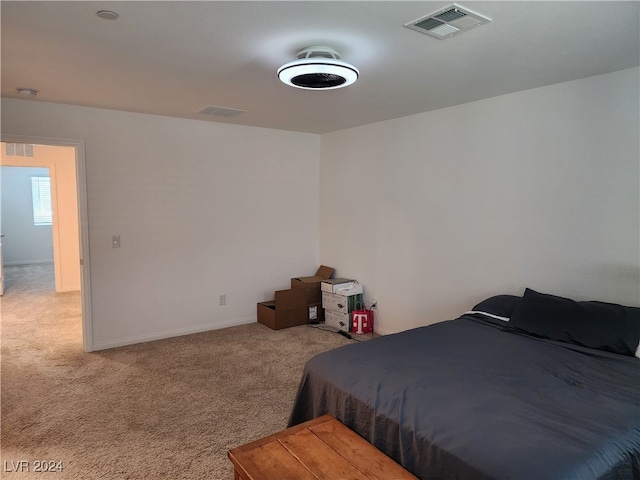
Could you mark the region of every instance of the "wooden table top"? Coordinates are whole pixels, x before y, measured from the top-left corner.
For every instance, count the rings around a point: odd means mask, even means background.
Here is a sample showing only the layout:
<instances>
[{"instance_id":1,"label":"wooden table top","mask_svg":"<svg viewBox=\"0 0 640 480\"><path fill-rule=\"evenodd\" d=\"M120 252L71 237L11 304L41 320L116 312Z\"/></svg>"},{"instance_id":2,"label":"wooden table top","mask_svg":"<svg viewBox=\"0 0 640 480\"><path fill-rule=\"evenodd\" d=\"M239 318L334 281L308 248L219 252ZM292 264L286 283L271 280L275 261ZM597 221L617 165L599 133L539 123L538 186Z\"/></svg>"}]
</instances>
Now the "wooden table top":
<instances>
[{"instance_id":1,"label":"wooden table top","mask_svg":"<svg viewBox=\"0 0 640 480\"><path fill-rule=\"evenodd\" d=\"M417 480L414 476L368 442L330 415L325 415L248 444L229 450L228 456L235 466L235 478L243 480L406 480Z\"/></svg>"}]
</instances>

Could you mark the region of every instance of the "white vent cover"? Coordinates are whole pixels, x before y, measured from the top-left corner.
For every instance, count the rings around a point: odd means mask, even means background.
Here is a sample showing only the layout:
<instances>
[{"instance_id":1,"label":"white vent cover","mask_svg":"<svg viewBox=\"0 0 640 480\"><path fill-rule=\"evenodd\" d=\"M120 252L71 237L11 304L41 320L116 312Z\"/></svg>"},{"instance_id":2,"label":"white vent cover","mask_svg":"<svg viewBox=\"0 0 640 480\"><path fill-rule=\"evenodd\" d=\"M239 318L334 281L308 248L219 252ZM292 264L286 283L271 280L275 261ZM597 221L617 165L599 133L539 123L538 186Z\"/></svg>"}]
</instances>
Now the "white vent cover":
<instances>
[{"instance_id":1,"label":"white vent cover","mask_svg":"<svg viewBox=\"0 0 640 480\"><path fill-rule=\"evenodd\" d=\"M453 3L449 6L405 24L404 26L411 29L439 39L445 39L470 29L491 21L491 19Z\"/></svg>"},{"instance_id":2,"label":"white vent cover","mask_svg":"<svg viewBox=\"0 0 640 480\"><path fill-rule=\"evenodd\" d=\"M10 143L6 143L5 146L6 156L13 156L34 157L34 144Z\"/></svg>"},{"instance_id":3,"label":"white vent cover","mask_svg":"<svg viewBox=\"0 0 640 480\"><path fill-rule=\"evenodd\" d=\"M197 114L201 114L214 116L229 117L235 116L247 112L247 110L237 109L218 106L207 106L195 112Z\"/></svg>"}]
</instances>

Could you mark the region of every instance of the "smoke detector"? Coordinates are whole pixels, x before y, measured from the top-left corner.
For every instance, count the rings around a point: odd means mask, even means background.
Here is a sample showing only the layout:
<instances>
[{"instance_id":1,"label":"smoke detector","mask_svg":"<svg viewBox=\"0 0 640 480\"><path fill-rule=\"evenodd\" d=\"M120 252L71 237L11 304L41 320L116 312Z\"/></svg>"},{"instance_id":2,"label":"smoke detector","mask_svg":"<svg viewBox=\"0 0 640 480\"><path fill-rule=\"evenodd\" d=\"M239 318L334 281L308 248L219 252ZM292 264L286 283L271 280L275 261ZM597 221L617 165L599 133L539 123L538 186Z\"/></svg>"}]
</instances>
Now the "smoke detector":
<instances>
[{"instance_id":1,"label":"smoke detector","mask_svg":"<svg viewBox=\"0 0 640 480\"><path fill-rule=\"evenodd\" d=\"M96 11L96 15L101 18L105 20L115 20L119 18L119 16L116 12L107 10L101 10L97 12Z\"/></svg>"},{"instance_id":2,"label":"smoke detector","mask_svg":"<svg viewBox=\"0 0 640 480\"><path fill-rule=\"evenodd\" d=\"M342 88L353 84L359 77L359 70L352 65L341 60L338 52L331 48L323 46L312 46L299 51L296 55L297 59L280 67L277 72L280 79L283 83L293 87L310 90L326 90Z\"/></svg>"},{"instance_id":3,"label":"smoke detector","mask_svg":"<svg viewBox=\"0 0 640 480\"><path fill-rule=\"evenodd\" d=\"M30 88L22 88L22 87L16 89L18 94L22 96L31 97L36 97L38 93L38 91L34 89Z\"/></svg>"},{"instance_id":4,"label":"smoke detector","mask_svg":"<svg viewBox=\"0 0 640 480\"><path fill-rule=\"evenodd\" d=\"M448 6L430 14L417 19L404 25L406 27L424 34L440 39L445 39L480 25L491 22L491 19L454 3Z\"/></svg>"}]
</instances>

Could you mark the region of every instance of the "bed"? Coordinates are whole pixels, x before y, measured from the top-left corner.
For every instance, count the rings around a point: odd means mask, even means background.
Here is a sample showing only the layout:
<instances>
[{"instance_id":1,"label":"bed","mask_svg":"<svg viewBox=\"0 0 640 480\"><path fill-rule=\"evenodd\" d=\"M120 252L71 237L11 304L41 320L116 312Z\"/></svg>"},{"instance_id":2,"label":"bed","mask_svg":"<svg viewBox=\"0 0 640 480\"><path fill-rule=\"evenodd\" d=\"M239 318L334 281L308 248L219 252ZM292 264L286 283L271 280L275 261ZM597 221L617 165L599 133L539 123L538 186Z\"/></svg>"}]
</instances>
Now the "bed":
<instances>
[{"instance_id":1,"label":"bed","mask_svg":"<svg viewBox=\"0 0 640 480\"><path fill-rule=\"evenodd\" d=\"M421 479L560 479L640 479L640 359L635 356L640 338L640 308L597 302L579 302L527 289L523 296L500 295L489 298L456 319L341 347L315 356L306 364L288 425L292 426L328 412Z\"/></svg>"}]
</instances>

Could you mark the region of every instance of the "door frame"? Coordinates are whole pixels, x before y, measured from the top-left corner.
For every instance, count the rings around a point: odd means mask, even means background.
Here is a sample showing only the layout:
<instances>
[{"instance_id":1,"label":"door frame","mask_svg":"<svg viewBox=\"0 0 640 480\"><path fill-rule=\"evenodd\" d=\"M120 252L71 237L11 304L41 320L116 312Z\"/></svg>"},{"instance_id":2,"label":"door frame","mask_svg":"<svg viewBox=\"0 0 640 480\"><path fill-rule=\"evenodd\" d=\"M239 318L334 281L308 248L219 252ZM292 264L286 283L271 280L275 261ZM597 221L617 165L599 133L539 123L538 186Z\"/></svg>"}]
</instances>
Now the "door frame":
<instances>
[{"instance_id":1,"label":"door frame","mask_svg":"<svg viewBox=\"0 0 640 480\"><path fill-rule=\"evenodd\" d=\"M76 139L44 137L32 135L22 135L7 133L1 133L0 141L10 143L36 144L54 146L74 147L75 153L77 198L78 206L78 219L80 255L81 290L82 326L83 348L85 352L93 352L93 328L91 311L90 266L88 220L86 180L86 173L84 140Z\"/></svg>"}]
</instances>

